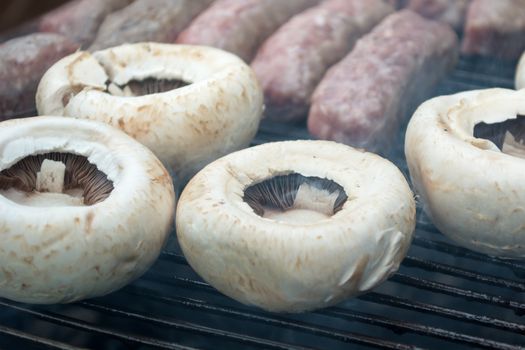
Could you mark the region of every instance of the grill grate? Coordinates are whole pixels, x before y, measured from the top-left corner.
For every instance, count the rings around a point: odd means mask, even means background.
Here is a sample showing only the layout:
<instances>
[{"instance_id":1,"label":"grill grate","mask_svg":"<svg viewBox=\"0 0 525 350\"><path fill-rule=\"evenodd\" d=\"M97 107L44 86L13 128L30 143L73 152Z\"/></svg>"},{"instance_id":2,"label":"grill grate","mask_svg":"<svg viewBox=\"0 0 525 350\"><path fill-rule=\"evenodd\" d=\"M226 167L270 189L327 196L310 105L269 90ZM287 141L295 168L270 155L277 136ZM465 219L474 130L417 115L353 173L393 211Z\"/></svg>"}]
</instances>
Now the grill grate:
<instances>
[{"instance_id":1,"label":"grill grate","mask_svg":"<svg viewBox=\"0 0 525 350\"><path fill-rule=\"evenodd\" d=\"M276 315L239 304L223 296L198 278L181 254L174 236L153 268L139 280L117 292L104 297L69 305L35 306L0 300L0 347L31 349L74 349L81 347L112 349L143 348L180 349L206 348L249 349L330 349L362 348L414 349L419 348L441 349L447 346L456 349L486 348L491 349L525 349L525 262L504 260L469 251L456 245L437 232L425 215L419 211L417 229L412 246L398 273L372 292L347 301L335 307L301 315ZM462 59L456 69L437 89L436 94L448 94L463 90L492 87L512 88L515 63L497 62L487 59ZM285 125L264 121L253 143L310 138L304 125ZM402 155L402 134L398 148L388 155L407 175L407 170Z\"/></svg>"}]
</instances>

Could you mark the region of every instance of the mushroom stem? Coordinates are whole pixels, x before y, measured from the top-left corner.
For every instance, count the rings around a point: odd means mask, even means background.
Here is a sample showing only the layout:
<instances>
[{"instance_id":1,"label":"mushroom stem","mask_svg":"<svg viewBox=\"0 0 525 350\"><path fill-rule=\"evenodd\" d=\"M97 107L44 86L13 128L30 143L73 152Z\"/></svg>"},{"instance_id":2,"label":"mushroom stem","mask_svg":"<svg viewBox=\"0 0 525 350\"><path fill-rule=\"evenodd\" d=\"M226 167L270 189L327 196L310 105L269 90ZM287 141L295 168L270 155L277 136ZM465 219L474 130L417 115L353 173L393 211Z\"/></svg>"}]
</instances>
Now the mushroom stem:
<instances>
[{"instance_id":1,"label":"mushroom stem","mask_svg":"<svg viewBox=\"0 0 525 350\"><path fill-rule=\"evenodd\" d=\"M64 182L66 165L59 161L54 161L49 159L45 159L42 163L40 171L37 173L36 186L36 191L43 192L62 193L64 188Z\"/></svg>"},{"instance_id":2,"label":"mushroom stem","mask_svg":"<svg viewBox=\"0 0 525 350\"><path fill-rule=\"evenodd\" d=\"M331 193L328 190L316 188L308 183L302 183L299 187L295 196L295 200L293 204L290 208L283 210L277 210L265 207L263 217L284 222L300 224L307 224L330 218L334 213L335 202L340 194L338 190Z\"/></svg>"},{"instance_id":3,"label":"mushroom stem","mask_svg":"<svg viewBox=\"0 0 525 350\"><path fill-rule=\"evenodd\" d=\"M334 209L336 206L336 202L340 194L339 190L331 192L325 189L320 189L307 183L304 183L299 186L293 207L295 209L308 209L323 214L327 217L334 215Z\"/></svg>"}]
</instances>

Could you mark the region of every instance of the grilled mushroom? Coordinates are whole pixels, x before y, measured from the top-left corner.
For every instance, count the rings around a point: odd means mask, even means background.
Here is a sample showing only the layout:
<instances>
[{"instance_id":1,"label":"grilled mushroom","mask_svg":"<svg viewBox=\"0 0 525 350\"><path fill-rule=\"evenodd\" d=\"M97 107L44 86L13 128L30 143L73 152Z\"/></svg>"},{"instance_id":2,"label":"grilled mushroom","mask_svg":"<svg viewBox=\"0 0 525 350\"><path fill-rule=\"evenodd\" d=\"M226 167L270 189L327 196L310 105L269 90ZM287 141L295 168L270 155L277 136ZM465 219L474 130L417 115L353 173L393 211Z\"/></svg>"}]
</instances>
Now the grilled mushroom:
<instances>
[{"instance_id":1,"label":"grilled mushroom","mask_svg":"<svg viewBox=\"0 0 525 350\"><path fill-rule=\"evenodd\" d=\"M525 183L522 178L525 171L525 148L524 142L525 122L525 91L518 91L502 89L488 89L465 92L431 99L420 106L410 121L406 134L405 151L411 177L416 190L421 195L425 210L442 233L464 246L473 250L491 255L515 258L525 258Z\"/></svg>"},{"instance_id":2,"label":"grilled mushroom","mask_svg":"<svg viewBox=\"0 0 525 350\"><path fill-rule=\"evenodd\" d=\"M157 257L171 227L175 203L173 185L168 173L159 160L146 148L120 131L102 123L55 117L39 117L0 122L0 234L2 241L0 250L0 296L21 302L38 303L64 303L105 294L117 289L144 273Z\"/></svg>"},{"instance_id":3,"label":"grilled mushroom","mask_svg":"<svg viewBox=\"0 0 525 350\"><path fill-rule=\"evenodd\" d=\"M376 155L359 151L344 145L326 141L289 141L265 144L233 153L208 165L189 182L181 196L177 209L176 220L178 240L189 263L203 278L223 293L241 302L273 311L299 312L332 305L346 298L369 290L384 280L397 269L409 246L415 224L415 204L409 187L403 176L393 164Z\"/></svg>"},{"instance_id":4,"label":"grilled mushroom","mask_svg":"<svg viewBox=\"0 0 525 350\"><path fill-rule=\"evenodd\" d=\"M103 121L121 129L148 147L167 165L179 175L186 177L217 157L247 146L255 134L262 114L262 93L251 68L236 56L217 49L206 47L149 43L124 45L92 53L78 52L61 60L48 70L40 82L37 94L37 106L39 113L84 118Z\"/></svg>"}]
</instances>

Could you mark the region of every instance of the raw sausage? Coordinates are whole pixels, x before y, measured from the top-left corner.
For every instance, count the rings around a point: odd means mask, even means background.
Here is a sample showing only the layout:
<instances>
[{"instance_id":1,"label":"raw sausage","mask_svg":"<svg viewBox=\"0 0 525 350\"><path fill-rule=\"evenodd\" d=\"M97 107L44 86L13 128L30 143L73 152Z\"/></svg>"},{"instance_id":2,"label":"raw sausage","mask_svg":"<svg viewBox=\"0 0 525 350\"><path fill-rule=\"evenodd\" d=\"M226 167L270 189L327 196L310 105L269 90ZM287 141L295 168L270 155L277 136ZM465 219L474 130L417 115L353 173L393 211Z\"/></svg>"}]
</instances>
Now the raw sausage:
<instances>
[{"instance_id":1,"label":"raw sausage","mask_svg":"<svg viewBox=\"0 0 525 350\"><path fill-rule=\"evenodd\" d=\"M34 115L36 109L35 102L35 95L38 83L41 77L49 67L61 58L73 52L78 49L78 45L61 35L52 33L36 33L10 40L0 45L0 120L8 119L13 117L25 115Z\"/></svg>"},{"instance_id":2,"label":"raw sausage","mask_svg":"<svg viewBox=\"0 0 525 350\"><path fill-rule=\"evenodd\" d=\"M509 59L518 59L525 49L525 1L521 0L473 0L468 10L466 20L464 32L464 37L461 49L464 54L473 55L492 56Z\"/></svg>"},{"instance_id":3,"label":"raw sausage","mask_svg":"<svg viewBox=\"0 0 525 350\"><path fill-rule=\"evenodd\" d=\"M85 47L90 44L93 40L101 23L108 14L129 4L132 0L77 0L69 2L46 14L41 19L39 25L39 30L43 32L53 32L61 34L68 37L77 43Z\"/></svg>"},{"instance_id":4,"label":"raw sausage","mask_svg":"<svg viewBox=\"0 0 525 350\"><path fill-rule=\"evenodd\" d=\"M319 138L333 140L375 151L386 151L386 147L390 146L402 121L413 108L427 97L439 81L454 65L457 60L457 36L449 26L440 22L428 20L409 10L403 10L388 16L370 33L360 39L350 54L330 69L314 92L308 120L309 131Z\"/></svg>"},{"instance_id":5,"label":"raw sausage","mask_svg":"<svg viewBox=\"0 0 525 350\"><path fill-rule=\"evenodd\" d=\"M328 68L347 54L359 37L363 35L390 13L394 11L393 7L382 0L328 0L295 16L286 23L263 44L252 63L253 68L264 90L265 95L266 115L271 119L286 121L295 121L305 117L308 111L311 95Z\"/></svg>"},{"instance_id":6,"label":"raw sausage","mask_svg":"<svg viewBox=\"0 0 525 350\"><path fill-rule=\"evenodd\" d=\"M406 8L414 11L427 18L438 20L450 24L455 29L459 31L463 28L465 17L470 0L409 0L405 6Z\"/></svg>"},{"instance_id":7,"label":"raw sausage","mask_svg":"<svg viewBox=\"0 0 525 350\"><path fill-rule=\"evenodd\" d=\"M182 29L186 27L196 15L207 7L214 0L135 0L132 4L107 16L100 28L94 42L88 50L94 51L120 45L124 43L132 43L145 41L164 42L173 42Z\"/></svg>"},{"instance_id":8,"label":"raw sausage","mask_svg":"<svg viewBox=\"0 0 525 350\"><path fill-rule=\"evenodd\" d=\"M177 40L178 43L204 45L216 47L234 53L246 61L250 62L261 43L293 15L319 2L319 0L218 0L194 20L189 27L180 34Z\"/></svg>"}]
</instances>

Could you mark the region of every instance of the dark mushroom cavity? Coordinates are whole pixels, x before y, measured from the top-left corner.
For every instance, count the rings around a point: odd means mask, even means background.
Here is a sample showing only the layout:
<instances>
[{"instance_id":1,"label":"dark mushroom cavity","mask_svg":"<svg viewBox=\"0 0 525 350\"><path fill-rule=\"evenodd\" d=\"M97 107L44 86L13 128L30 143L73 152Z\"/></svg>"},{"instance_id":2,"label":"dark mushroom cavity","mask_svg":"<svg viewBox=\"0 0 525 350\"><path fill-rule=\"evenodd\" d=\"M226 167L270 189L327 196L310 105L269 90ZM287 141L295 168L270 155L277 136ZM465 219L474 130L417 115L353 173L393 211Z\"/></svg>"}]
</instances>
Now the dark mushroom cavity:
<instances>
[{"instance_id":1,"label":"dark mushroom cavity","mask_svg":"<svg viewBox=\"0 0 525 350\"><path fill-rule=\"evenodd\" d=\"M303 224L311 223L328 218L341 210L348 197L342 186L331 180L317 177L307 177L297 173L292 173L287 175L279 175L247 187L244 192L243 200L260 216L281 221Z\"/></svg>"},{"instance_id":2,"label":"dark mushroom cavity","mask_svg":"<svg viewBox=\"0 0 525 350\"><path fill-rule=\"evenodd\" d=\"M515 119L509 119L503 122L490 124L482 122L475 125L474 130L474 137L489 140L492 142L504 153L525 159L525 116L518 115Z\"/></svg>"},{"instance_id":3,"label":"dark mushroom cavity","mask_svg":"<svg viewBox=\"0 0 525 350\"><path fill-rule=\"evenodd\" d=\"M106 84L106 92L118 96L142 96L166 92L171 91L186 86L191 85L191 82L179 79L166 79L146 78L142 80L132 80L124 85L119 85L109 81Z\"/></svg>"},{"instance_id":4,"label":"dark mushroom cavity","mask_svg":"<svg viewBox=\"0 0 525 350\"><path fill-rule=\"evenodd\" d=\"M48 153L36 155L27 156L7 169L0 171L0 194L20 204L32 206L89 206L103 201L109 196L113 189L113 183L94 164L90 163L86 157L69 153Z\"/></svg>"},{"instance_id":5,"label":"dark mushroom cavity","mask_svg":"<svg viewBox=\"0 0 525 350\"><path fill-rule=\"evenodd\" d=\"M143 80L134 80L130 81L127 85L134 96L139 96L153 94L170 91L176 89L192 84L186 81L173 79L173 80L164 79L158 80L154 78L148 78Z\"/></svg>"}]
</instances>

